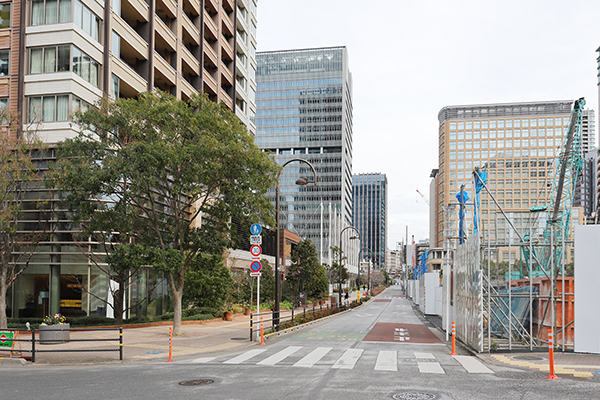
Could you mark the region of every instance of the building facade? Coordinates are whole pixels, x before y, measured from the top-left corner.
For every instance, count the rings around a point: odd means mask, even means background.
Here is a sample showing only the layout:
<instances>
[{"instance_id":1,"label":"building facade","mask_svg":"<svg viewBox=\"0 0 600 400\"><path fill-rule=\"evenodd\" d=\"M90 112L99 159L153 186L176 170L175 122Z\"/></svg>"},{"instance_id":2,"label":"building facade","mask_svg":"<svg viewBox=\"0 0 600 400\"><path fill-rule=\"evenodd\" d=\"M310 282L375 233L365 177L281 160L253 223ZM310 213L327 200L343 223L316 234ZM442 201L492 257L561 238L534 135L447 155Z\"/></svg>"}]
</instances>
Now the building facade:
<instances>
[{"instance_id":1,"label":"building facade","mask_svg":"<svg viewBox=\"0 0 600 400\"><path fill-rule=\"evenodd\" d=\"M459 219L456 196L463 186L471 199L467 204L466 232L473 233L473 170L477 168L486 169L488 174L487 185L501 207L521 232L531 229L538 232L545 227L545 217L540 213L529 213L532 207L550 205L552 188L558 156L562 147L566 129L569 125L573 101L549 101L545 102L454 106L444 107L439 113L439 172L436 177L435 212L436 219L434 236L432 240L433 247L442 247L444 236L444 208L449 205L455 209L450 214L452 229L457 229ZM480 209L481 230L498 243L508 243L514 237L509 225L500 214L497 206L485 189L481 192ZM583 223L583 211L573 207L572 217L573 223ZM498 260L506 259L507 251L499 255Z\"/></svg>"},{"instance_id":2,"label":"building facade","mask_svg":"<svg viewBox=\"0 0 600 400\"><path fill-rule=\"evenodd\" d=\"M54 158L54 144L77 133L68 120L75 110L85 110L102 97L114 99L135 97L141 92L159 89L185 101L198 92L206 92L212 101L226 103L252 131L254 61L257 0L196 0L180 2L169 0L146 1L134 0L40 0L19 2L0 2L0 104L17 117L23 129L35 128L48 145L47 150L34 156L42 173ZM8 293L8 317L39 317L58 312L68 316L93 315L111 316L103 300L110 299L109 278L86 255L101 254L100 244L76 239L79 233L60 203L60 194L50 189L38 188L24 201L21 221L22 233L44 232L30 259L26 248L15 254L15 262L22 266L27 260L28 266ZM151 291L150 298L144 304L143 313L152 316L167 310L170 299L165 285L149 288L147 271L133 283L127 295L129 300L143 298Z\"/></svg>"},{"instance_id":3,"label":"building facade","mask_svg":"<svg viewBox=\"0 0 600 400\"><path fill-rule=\"evenodd\" d=\"M273 154L280 166L295 157L311 162L318 176L318 183L301 186L294 184L299 177L313 178L312 171L306 163L293 162L282 171L280 181L280 226L314 242L322 262L331 262L331 246L339 246L339 239L330 229L337 214L341 219L341 227L352 223L352 141L353 137L352 78L348 63L348 53L346 47L332 47L296 50L257 52L257 104L255 144L265 151ZM274 190L271 194L274 203L275 197Z\"/></svg>"},{"instance_id":4,"label":"building facade","mask_svg":"<svg viewBox=\"0 0 600 400\"><path fill-rule=\"evenodd\" d=\"M388 192L387 188L388 182L385 174L377 173L353 174L353 195L354 199L353 218L353 226L357 228L361 233L362 257L367 257L373 260L374 269L382 269L386 268L387 262L387 238Z\"/></svg>"}]
</instances>

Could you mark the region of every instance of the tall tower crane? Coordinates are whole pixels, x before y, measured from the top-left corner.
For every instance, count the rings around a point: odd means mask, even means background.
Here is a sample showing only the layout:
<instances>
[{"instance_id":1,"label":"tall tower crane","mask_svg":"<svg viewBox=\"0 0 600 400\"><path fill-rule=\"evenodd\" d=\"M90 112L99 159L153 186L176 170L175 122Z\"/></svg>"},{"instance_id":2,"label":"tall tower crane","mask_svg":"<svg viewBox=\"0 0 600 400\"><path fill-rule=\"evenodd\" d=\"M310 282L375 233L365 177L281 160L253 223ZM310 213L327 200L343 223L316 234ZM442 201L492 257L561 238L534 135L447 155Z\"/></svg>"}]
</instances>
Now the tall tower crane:
<instances>
[{"instance_id":1,"label":"tall tower crane","mask_svg":"<svg viewBox=\"0 0 600 400\"><path fill-rule=\"evenodd\" d=\"M417 189L416 191L423 199L427 204L428 205L430 205L430 203L429 199L425 196Z\"/></svg>"}]
</instances>

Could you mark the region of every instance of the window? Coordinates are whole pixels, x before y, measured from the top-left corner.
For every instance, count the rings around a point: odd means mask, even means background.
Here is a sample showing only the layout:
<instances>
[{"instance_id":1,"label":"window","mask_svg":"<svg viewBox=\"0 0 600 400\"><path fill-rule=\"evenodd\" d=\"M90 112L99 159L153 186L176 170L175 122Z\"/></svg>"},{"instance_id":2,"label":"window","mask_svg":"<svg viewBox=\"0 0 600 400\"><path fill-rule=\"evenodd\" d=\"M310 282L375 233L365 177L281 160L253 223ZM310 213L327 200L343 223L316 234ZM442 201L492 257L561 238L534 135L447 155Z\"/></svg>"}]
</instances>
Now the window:
<instances>
[{"instance_id":1,"label":"window","mask_svg":"<svg viewBox=\"0 0 600 400\"><path fill-rule=\"evenodd\" d=\"M111 76L111 97L114 99L118 99L119 97L119 78L113 74Z\"/></svg>"},{"instance_id":2,"label":"window","mask_svg":"<svg viewBox=\"0 0 600 400\"><path fill-rule=\"evenodd\" d=\"M86 6L82 4L80 0L75 0L74 6L74 21L76 25L82 29L95 40L99 42L100 32L100 19Z\"/></svg>"},{"instance_id":3,"label":"window","mask_svg":"<svg viewBox=\"0 0 600 400\"><path fill-rule=\"evenodd\" d=\"M32 25L52 24L70 22L72 21L71 10L71 0L32 0L31 26Z\"/></svg>"},{"instance_id":4,"label":"window","mask_svg":"<svg viewBox=\"0 0 600 400\"><path fill-rule=\"evenodd\" d=\"M0 51L0 76L8 76L9 72L9 68L10 52L9 50L4 50Z\"/></svg>"},{"instance_id":5,"label":"window","mask_svg":"<svg viewBox=\"0 0 600 400\"><path fill-rule=\"evenodd\" d=\"M67 45L57 46L39 48L33 48L30 52L30 74L51 73L68 71L72 71L97 87L98 87L98 78L99 64L77 48L73 47L73 55L71 59L71 46Z\"/></svg>"},{"instance_id":6,"label":"window","mask_svg":"<svg viewBox=\"0 0 600 400\"><path fill-rule=\"evenodd\" d=\"M69 114L69 95L54 95L50 96L45 96L29 97L29 122L35 122L40 121L44 122L63 121L67 121Z\"/></svg>"},{"instance_id":7,"label":"window","mask_svg":"<svg viewBox=\"0 0 600 400\"><path fill-rule=\"evenodd\" d=\"M117 33L113 31L112 34L112 39L111 48L112 54L116 57L120 58L120 37Z\"/></svg>"},{"instance_id":8,"label":"window","mask_svg":"<svg viewBox=\"0 0 600 400\"><path fill-rule=\"evenodd\" d=\"M9 28L11 27L11 3L1 3L0 6L0 29Z\"/></svg>"}]
</instances>

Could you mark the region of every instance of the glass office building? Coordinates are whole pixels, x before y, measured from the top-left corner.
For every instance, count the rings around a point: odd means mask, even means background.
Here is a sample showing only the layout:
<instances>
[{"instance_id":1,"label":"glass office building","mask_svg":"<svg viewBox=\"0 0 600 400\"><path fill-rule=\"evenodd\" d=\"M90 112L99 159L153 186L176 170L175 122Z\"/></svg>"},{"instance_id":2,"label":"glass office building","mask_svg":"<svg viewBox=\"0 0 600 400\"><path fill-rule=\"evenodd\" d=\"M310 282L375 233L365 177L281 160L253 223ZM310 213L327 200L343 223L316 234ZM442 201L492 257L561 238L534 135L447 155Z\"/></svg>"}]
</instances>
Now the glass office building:
<instances>
[{"instance_id":1,"label":"glass office building","mask_svg":"<svg viewBox=\"0 0 600 400\"><path fill-rule=\"evenodd\" d=\"M348 67L348 53L346 47L332 47L310 49L263 52L257 52L256 137L255 142L258 147L273 154L280 165L293 158L300 158L309 162L315 167L318 177L318 185L297 186L295 182L300 176L312 179L312 173L307 164L296 162L288 165L281 174L280 185L280 222L282 227L301 236L312 240L324 263L330 256L330 247L338 245L339 238L329 238L332 213L341 218L342 224L350 224L352 220L352 114L352 77ZM274 190L271 194L274 199Z\"/></svg>"},{"instance_id":2,"label":"glass office building","mask_svg":"<svg viewBox=\"0 0 600 400\"><path fill-rule=\"evenodd\" d=\"M379 173L366 173L364 174L353 174L353 181L354 205L353 225L361 232L361 241L362 249L361 258L370 260L373 264L375 269L382 269L386 267L387 247L387 196L388 198L387 188L388 184L386 175Z\"/></svg>"}]
</instances>

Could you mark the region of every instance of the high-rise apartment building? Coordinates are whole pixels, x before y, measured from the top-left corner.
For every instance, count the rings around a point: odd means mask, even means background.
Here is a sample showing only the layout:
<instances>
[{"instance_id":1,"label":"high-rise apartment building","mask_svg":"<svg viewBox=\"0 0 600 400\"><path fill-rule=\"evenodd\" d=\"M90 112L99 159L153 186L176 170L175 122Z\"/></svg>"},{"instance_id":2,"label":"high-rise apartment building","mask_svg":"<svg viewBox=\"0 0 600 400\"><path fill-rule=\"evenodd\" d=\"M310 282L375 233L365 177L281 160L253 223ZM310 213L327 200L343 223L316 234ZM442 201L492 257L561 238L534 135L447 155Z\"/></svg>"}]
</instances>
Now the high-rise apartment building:
<instances>
[{"instance_id":1,"label":"high-rise apartment building","mask_svg":"<svg viewBox=\"0 0 600 400\"><path fill-rule=\"evenodd\" d=\"M371 259L375 269L382 269L386 267L387 249L387 235L388 193L387 187L388 183L386 175L379 173L353 174L353 196L354 200L353 215L353 226L357 228L361 235L362 257Z\"/></svg>"},{"instance_id":2,"label":"high-rise apartment building","mask_svg":"<svg viewBox=\"0 0 600 400\"><path fill-rule=\"evenodd\" d=\"M542 102L457 106L444 107L439 113L439 172L435 178L436 183L435 210L435 231L431 240L435 247L441 247L444 239L444 206L458 203L455 197L462 185L473 199L473 170L478 167L488 169L487 185L500 205L514 220L520 226L530 226L536 215L528 212L532 206L549 206L557 160L570 119L573 101L548 101ZM499 242L507 242L511 234L509 226L500 215L496 223L497 207L488 194L484 190L481 194L480 215L484 231L490 228ZM472 205L467 208L467 230L472 233ZM581 221L580 209L573 209L573 220ZM458 221L458 208L451 216L452 221ZM542 226L544 222L537 221L538 226Z\"/></svg>"},{"instance_id":3,"label":"high-rise apartment building","mask_svg":"<svg viewBox=\"0 0 600 400\"><path fill-rule=\"evenodd\" d=\"M256 49L257 43L256 39L257 23L257 6L254 0L237 0L236 22L236 60L235 64L236 78L236 96L235 100L236 104L236 114L252 134L254 135L256 131L254 120L256 112L256 106L255 102L256 92Z\"/></svg>"},{"instance_id":4,"label":"high-rise apartment building","mask_svg":"<svg viewBox=\"0 0 600 400\"><path fill-rule=\"evenodd\" d=\"M49 143L48 148L37 161L42 169L54 158L53 144L76 134L76 128L70 126L69 115L76 110L88 108L103 96L114 99L135 97L141 92L159 89L185 101L198 92L206 92L212 101L226 103L252 131L256 34L256 0L192 0L188 1L162 0L151 1L135 0L33 0L22 2L0 2L0 104L19 117L23 127L36 123L41 137ZM19 277L8 295L9 316L39 317L60 312L69 316L88 315L107 315L107 306L100 299L107 299L109 278L87 259L85 252L98 248L96 243L86 243L86 251L74 243L75 231L60 204L60 195L51 189L38 189L24 203L22 226L52 233L48 240L38 244L35 254L29 259L21 259L18 263L29 262L29 266ZM145 306L149 315L161 312L158 298L167 294L165 288L156 290ZM130 296L142 299L145 294L133 291ZM38 207L37 198L45 198L45 205ZM49 212L57 218L48 219Z\"/></svg>"},{"instance_id":5,"label":"high-rise apartment building","mask_svg":"<svg viewBox=\"0 0 600 400\"><path fill-rule=\"evenodd\" d=\"M292 163L282 171L280 182L280 223L282 227L301 236L312 240L323 260L329 254L331 246L337 246L340 238L330 237L331 212L341 215L341 222L349 225L352 220L352 78L348 64L348 53L346 47L332 47L295 50L257 52L257 84L256 145L265 151L270 152L281 165L293 158L300 158L309 162L315 167L318 177L318 185L297 186L295 182L300 175L312 179L312 172L306 163Z\"/></svg>"},{"instance_id":6,"label":"high-rise apartment building","mask_svg":"<svg viewBox=\"0 0 600 400\"><path fill-rule=\"evenodd\" d=\"M596 203L595 199L597 190L596 183L597 172L595 168L597 164L597 151L595 147L595 115L593 109L583 111L582 118L581 134L582 136L582 156L584 161L584 165L581 172L581 175L577 181L573 201L573 205L582 208L586 217L590 217L596 208Z\"/></svg>"}]
</instances>

